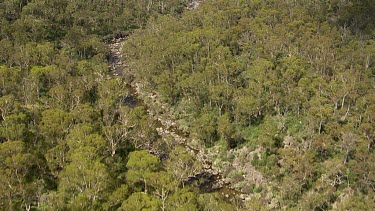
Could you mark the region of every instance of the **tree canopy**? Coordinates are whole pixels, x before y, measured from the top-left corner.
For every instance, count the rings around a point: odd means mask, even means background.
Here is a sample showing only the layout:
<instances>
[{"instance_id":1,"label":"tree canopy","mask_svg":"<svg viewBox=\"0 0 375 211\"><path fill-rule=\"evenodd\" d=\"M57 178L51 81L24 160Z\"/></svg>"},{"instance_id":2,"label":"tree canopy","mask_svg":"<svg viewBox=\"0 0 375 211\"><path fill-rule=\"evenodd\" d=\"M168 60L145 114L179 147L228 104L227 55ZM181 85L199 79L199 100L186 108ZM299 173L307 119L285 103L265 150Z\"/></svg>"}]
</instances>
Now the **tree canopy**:
<instances>
[{"instance_id":1,"label":"tree canopy","mask_svg":"<svg viewBox=\"0 0 375 211\"><path fill-rule=\"evenodd\" d=\"M223 0L118 0L114 1L52 0L1 0L0 8L0 210L264 210L297 209L320 210L374 210L374 202L375 72L375 4L370 0L291 1ZM126 61L120 76L110 73L115 59L109 44L120 39L123 45L121 57ZM221 181L223 188L210 184L214 181ZM134 105L128 105L125 100L134 98Z\"/></svg>"}]
</instances>

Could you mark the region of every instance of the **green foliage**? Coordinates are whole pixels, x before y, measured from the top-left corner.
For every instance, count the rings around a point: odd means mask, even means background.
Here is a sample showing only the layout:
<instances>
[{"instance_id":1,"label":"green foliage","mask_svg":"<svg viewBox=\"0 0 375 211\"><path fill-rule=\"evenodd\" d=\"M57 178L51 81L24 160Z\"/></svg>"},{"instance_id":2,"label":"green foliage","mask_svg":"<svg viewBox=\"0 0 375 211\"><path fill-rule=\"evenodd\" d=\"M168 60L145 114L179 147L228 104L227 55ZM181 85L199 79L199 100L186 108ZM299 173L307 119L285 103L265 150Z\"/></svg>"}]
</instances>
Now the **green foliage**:
<instances>
[{"instance_id":1,"label":"green foliage","mask_svg":"<svg viewBox=\"0 0 375 211\"><path fill-rule=\"evenodd\" d=\"M77 209L81 210L86 209L97 209L100 205L103 195L107 193L107 189L110 182L107 167L99 161L98 156L95 152L95 148L90 146L85 146L72 150L70 157L71 162L65 166L64 170L59 175L59 179L58 194L61 194L65 199L66 206L70 209Z\"/></svg>"},{"instance_id":2,"label":"green foliage","mask_svg":"<svg viewBox=\"0 0 375 211\"><path fill-rule=\"evenodd\" d=\"M182 188L184 189L179 189L172 195L167 199L167 209L170 210L182 211L184 210L193 211L198 210L198 203L196 194L187 188Z\"/></svg>"},{"instance_id":3,"label":"green foliage","mask_svg":"<svg viewBox=\"0 0 375 211\"><path fill-rule=\"evenodd\" d=\"M209 114L204 114L198 118L196 120L193 125L192 130L192 131L196 137L196 138L204 140L204 141L208 147L209 146L213 144L213 142L215 134L215 121L213 118L213 116L208 113Z\"/></svg>"},{"instance_id":4,"label":"green foliage","mask_svg":"<svg viewBox=\"0 0 375 211\"><path fill-rule=\"evenodd\" d=\"M33 166L37 164L34 156L26 151L26 147L23 141L8 141L0 144L0 176L1 180L0 185L2 193L0 199L4 203L1 203L0 207L5 210L9 210L21 208L25 208L30 207L34 198L36 194L40 194L39 191L35 193L35 188L39 187L40 189L44 188L38 184L38 179L33 176L37 172L33 171Z\"/></svg>"},{"instance_id":5,"label":"green foliage","mask_svg":"<svg viewBox=\"0 0 375 211\"><path fill-rule=\"evenodd\" d=\"M231 123L229 118L229 114L227 113L225 113L225 114L219 117L218 116L217 122L218 126L217 127L218 132L224 140L225 139L228 143L229 141L229 145L231 145L231 140L234 133L234 128Z\"/></svg>"},{"instance_id":6,"label":"green foliage","mask_svg":"<svg viewBox=\"0 0 375 211\"><path fill-rule=\"evenodd\" d=\"M46 137L52 140L54 140L57 138L63 138L68 132L69 127L71 123L71 120L68 113L62 110L58 109L49 109L51 110L47 110L43 111L42 116L39 127L42 134Z\"/></svg>"},{"instance_id":7,"label":"green foliage","mask_svg":"<svg viewBox=\"0 0 375 211\"><path fill-rule=\"evenodd\" d=\"M249 177L241 171L227 172L230 179L241 184L252 196L245 207L249 209L373 210L374 187L374 124L375 120L374 73L375 48L374 33L374 3L369 0L293 1L205 0L195 9L185 9L191 0L128 0L106 1L60 0L2 0L0 7L0 210L7 210L148 210L232 210L241 208L241 203L234 206L223 199L218 192L200 194L187 180L202 171L201 162L183 146L177 146L173 135L164 141L155 129L160 125L149 115L149 110L168 111L198 147L220 147L217 163L233 162L232 166L242 166L262 175L262 184L245 183ZM127 37L123 50L126 66L133 78L112 77L109 73L108 62L111 53L106 44L114 38ZM124 84L132 79L147 93L154 93L160 103L132 108L123 105L123 99L134 93ZM242 152L238 156L253 159L246 164L235 157L227 158L227 150ZM170 131L179 132L173 126ZM252 148L248 152L242 146Z\"/></svg>"},{"instance_id":8,"label":"green foliage","mask_svg":"<svg viewBox=\"0 0 375 211\"><path fill-rule=\"evenodd\" d=\"M128 169L126 173L126 178L129 183L133 185L134 185L138 182L143 182L144 188L144 192L147 193L147 185L149 179L153 172L155 172L159 169L161 164L159 159L158 158L154 156L149 154L146 150L143 150L139 151L135 151L130 153L129 155L129 159L126 165Z\"/></svg>"},{"instance_id":9,"label":"green foliage","mask_svg":"<svg viewBox=\"0 0 375 211\"><path fill-rule=\"evenodd\" d=\"M156 198L148 196L147 194L140 192L135 192L137 193L133 193L128 199L123 202L120 208L120 210L133 210L137 211L146 210L154 211L159 210L160 203Z\"/></svg>"},{"instance_id":10,"label":"green foliage","mask_svg":"<svg viewBox=\"0 0 375 211\"><path fill-rule=\"evenodd\" d=\"M181 185L184 186L184 181L190 176L197 174L202 167L195 157L187 152L185 148L179 146L172 150L169 155L169 159L166 162L166 166L167 170L169 170Z\"/></svg>"},{"instance_id":11,"label":"green foliage","mask_svg":"<svg viewBox=\"0 0 375 211\"><path fill-rule=\"evenodd\" d=\"M124 184L121 185L121 186L116 189L109 195L108 200L108 201L103 204L103 208L107 210L110 210L118 208L122 203L126 199L128 198L130 193L128 185Z\"/></svg>"},{"instance_id":12,"label":"green foliage","mask_svg":"<svg viewBox=\"0 0 375 211\"><path fill-rule=\"evenodd\" d=\"M312 191L311 195L318 204L310 209L329 209L336 200L337 192L345 186L349 176L351 181L349 186L357 188L355 192L369 194L366 190L371 190L370 184L364 185L356 175L363 169L372 169L367 165L373 146L371 140L374 123L369 102L373 95L373 77L367 73L373 72L374 68L370 61L373 57L373 26L371 20L369 1L360 2L352 1L344 3L336 1L307 3L302 1L286 2L223 1L219 3L207 0L200 8L184 13L181 18L159 17L149 22L145 29L135 34L125 45L130 48L125 53L135 72L136 79L147 86L148 90L156 90L162 100L174 109L184 129L190 132L192 137L203 140L207 146L212 146L220 138L226 140L230 147L235 147L239 141L246 140L251 148L261 150L260 156L255 155L252 164L268 178L290 191L278 191L282 197L282 206L293 207ZM336 190L331 190L329 186L319 187L318 182L324 174ZM367 146L367 150L362 149L363 157L356 153L361 147ZM318 168L320 162L327 164ZM356 165L360 166L355 170L351 169ZM350 174L341 168L349 169Z\"/></svg>"},{"instance_id":13,"label":"green foliage","mask_svg":"<svg viewBox=\"0 0 375 211\"><path fill-rule=\"evenodd\" d=\"M218 193L205 193L207 194L203 194L199 195L198 202L201 208L201 210L229 210L227 211L236 209L235 208L233 205L229 204L222 199Z\"/></svg>"},{"instance_id":14,"label":"green foliage","mask_svg":"<svg viewBox=\"0 0 375 211\"><path fill-rule=\"evenodd\" d=\"M0 137L2 137L9 141L10 140L19 140L23 138L26 130L26 126L25 122L26 120L26 116L24 113L20 113L16 115L14 114L6 116L1 123L0 132Z\"/></svg>"},{"instance_id":15,"label":"green foliage","mask_svg":"<svg viewBox=\"0 0 375 211\"><path fill-rule=\"evenodd\" d=\"M123 105L123 99L129 95L129 91L121 77L112 78L108 73L108 61L109 51L106 43L112 39L126 36L135 29L144 27L149 18L158 14L180 15L187 1L144 1L122 0L114 2L98 1L65 1L49 0L23 1L1 1L0 6L0 136L1 188L0 209L8 210L29 209L54 210L95 210L104 209L113 210L119 208L123 202L139 188L149 189L149 195L143 198L155 200L150 206L156 209L166 206L166 199L178 189L177 181L170 172L166 172L158 158L143 151L130 153L136 149L152 148L155 140L159 138L155 128L155 122L147 113L144 107L128 108Z\"/></svg>"}]
</instances>

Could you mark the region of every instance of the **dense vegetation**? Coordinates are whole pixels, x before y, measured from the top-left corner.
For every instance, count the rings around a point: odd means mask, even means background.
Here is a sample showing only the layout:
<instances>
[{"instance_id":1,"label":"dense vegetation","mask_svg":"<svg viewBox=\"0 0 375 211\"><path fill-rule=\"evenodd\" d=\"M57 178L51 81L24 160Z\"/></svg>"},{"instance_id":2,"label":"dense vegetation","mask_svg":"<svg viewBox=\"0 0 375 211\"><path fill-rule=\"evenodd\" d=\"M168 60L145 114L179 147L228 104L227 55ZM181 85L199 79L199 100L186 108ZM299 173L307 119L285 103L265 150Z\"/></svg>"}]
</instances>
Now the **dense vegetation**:
<instances>
[{"instance_id":1,"label":"dense vegetation","mask_svg":"<svg viewBox=\"0 0 375 211\"><path fill-rule=\"evenodd\" d=\"M374 205L374 121L375 113L374 76L375 70L374 3L370 1L227 1L207 1L196 10L188 11L179 18L171 16L159 16L150 20L145 29L138 30L127 43L124 51L132 69L136 71L138 80L157 92L178 119L181 125L196 138L204 141L208 147L224 141L229 149L248 145L250 150L261 148L261 153L251 162L269 181L261 185L269 191L263 191L260 204L267 204L276 201L276 208L298 207L304 209L326 210L332 207L357 210Z\"/></svg>"},{"instance_id":2,"label":"dense vegetation","mask_svg":"<svg viewBox=\"0 0 375 211\"><path fill-rule=\"evenodd\" d=\"M359 210L374 209L375 158L374 154L375 102L374 88L375 58L374 4L371 0L291 1L224 0L218 1L205 0L196 10L185 10L188 0L118 0L114 1L52 0L1 0L0 8L0 210L181 210L290 209L326 210L331 208ZM142 84L147 91L154 92L167 104L179 124L191 137L202 141L206 147L224 146L220 155L229 150L247 147L245 154L258 149L251 164L266 177L262 183L245 184L252 199L243 203L235 198L225 201L219 192L203 193L197 187L201 181L187 182L188 177L200 172L201 163L173 140L161 139L156 132L154 120L141 105L131 109L122 102L129 94L124 78L110 76L108 64L109 50L106 43L114 37L131 34L124 47L124 54L136 81ZM163 151L163 156L152 155L147 151Z\"/></svg>"}]
</instances>

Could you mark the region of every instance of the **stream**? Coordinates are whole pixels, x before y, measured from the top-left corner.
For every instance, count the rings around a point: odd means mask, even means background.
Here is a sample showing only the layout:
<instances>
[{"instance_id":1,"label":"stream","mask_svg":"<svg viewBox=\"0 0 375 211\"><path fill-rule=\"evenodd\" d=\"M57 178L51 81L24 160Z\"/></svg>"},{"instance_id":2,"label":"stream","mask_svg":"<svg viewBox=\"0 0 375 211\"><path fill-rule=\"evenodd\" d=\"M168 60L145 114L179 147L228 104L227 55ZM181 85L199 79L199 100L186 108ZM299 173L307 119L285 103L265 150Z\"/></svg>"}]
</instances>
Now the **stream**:
<instances>
[{"instance_id":1,"label":"stream","mask_svg":"<svg viewBox=\"0 0 375 211\"><path fill-rule=\"evenodd\" d=\"M126 38L121 36L121 38L113 39L111 43L108 44L110 51L108 59L110 70L113 76L118 77L123 77L127 83L126 87L129 91L128 96L123 99L123 104L129 107L144 106L149 114L154 120L156 129L160 137L164 138L170 136L181 146L185 148L190 153L195 156L198 161L202 163L203 168L203 172L189 177L186 181L187 184L196 184L202 193L218 192L228 199L233 199L237 196L242 195L243 193L232 188L229 183L225 182L221 172L213 168L211 161L206 159L202 150L194 148L188 145L190 138L188 134L180 129L174 121L156 114L150 109L151 103L147 103L143 100L145 96L156 100L157 98L154 94L146 93L140 89L141 85L133 81L134 77L130 71L126 71L128 68L122 56L122 48Z\"/></svg>"}]
</instances>

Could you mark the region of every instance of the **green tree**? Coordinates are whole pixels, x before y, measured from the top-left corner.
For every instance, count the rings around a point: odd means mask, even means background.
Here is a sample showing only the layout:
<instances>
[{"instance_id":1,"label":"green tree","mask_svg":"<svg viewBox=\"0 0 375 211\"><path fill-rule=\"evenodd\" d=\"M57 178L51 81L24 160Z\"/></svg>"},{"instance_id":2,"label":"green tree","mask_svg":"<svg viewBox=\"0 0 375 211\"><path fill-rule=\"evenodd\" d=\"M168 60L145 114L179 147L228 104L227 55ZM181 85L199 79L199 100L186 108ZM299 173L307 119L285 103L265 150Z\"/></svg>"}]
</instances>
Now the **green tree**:
<instances>
[{"instance_id":1,"label":"green tree","mask_svg":"<svg viewBox=\"0 0 375 211\"><path fill-rule=\"evenodd\" d=\"M221 137L228 142L229 146L231 146L231 139L234 137L232 137L235 131L234 132L234 128L230 121L228 112L222 115L223 116L218 117L217 121L218 127L217 125L217 130Z\"/></svg>"},{"instance_id":2,"label":"green tree","mask_svg":"<svg viewBox=\"0 0 375 211\"><path fill-rule=\"evenodd\" d=\"M181 189L180 188L169 197L168 196L167 203L167 209L170 210L182 211L184 210L191 211L195 211L199 210L198 208L198 204L197 197L196 193L192 192L189 188L186 187Z\"/></svg>"},{"instance_id":3,"label":"green tree","mask_svg":"<svg viewBox=\"0 0 375 211\"><path fill-rule=\"evenodd\" d=\"M198 198L198 202L201 208L199 209L208 211L211 210L224 210L222 211L231 210L235 210L235 208L234 206L230 204L225 202L220 196L218 193L203 193L205 194L200 194Z\"/></svg>"},{"instance_id":4,"label":"green tree","mask_svg":"<svg viewBox=\"0 0 375 211\"><path fill-rule=\"evenodd\" d=\"M149 183L153 188L154 189L153 194L159 198L160 198L161 206L161 210L164 210L163 211L167 209L166 201L173 191L175 191L178 184L178 182L173 178L172 174L169 173L165 171L158 171L160 172L151 173L149 176Z\"/></svg>"},{"instance_id":5,"label":"green tree","mask_svg":"<svg viewBox=\"0 0 375 211\"><path fill-rule=\"evenodd\" d=\"M144 191L147 195L147 190L148 182L150 175L152 172L156 172L160 167L161 164L159 159L156 157L150 154L145 150L140 150L142 151L135 151L130 153L129 155L129 159L126 165L126 166L128 170L126 173L126 178L129 183L134 185L138 182L142 182L144 186Z\"/></svg>"},{"instance_id":6,"label":"green tree","mask_svg":"<svg viewBox=\"0 0 375 211\"><path fill-rule=\"evenodd\" d=\"M63 138L68 132L72 124L70 114L62 110L58 109L47 109L49 110L44 110L42 113L42 118L39 124L40 132L40 133L48 139L53 142L56 138Z\"/></svg>"},{"instance_id":7,"label":"green tree","mask_svg":"<svg viewBox=\"0 0 375 211\"><path fill-rule=\"evenodd\" d=\"M21 77L21 70L18 68L9 68L5 66L1 65L0 68L0 91L2 95L7 95L12 93L17 90L18 90L17 84L19 84Z\"/></svg>"},{"instance_id":8,"label":"green tree","mask_svg":"<svg viewBox=\"0 0 375 211\"><path fill-rule=\"evenodd\" d=\"M133 193L128 199L124 201L119 209L120 210L130 210L139 211L146 210L155 211L159 210L160 203L157 199L152 196L147 195L146 193L140 192L135 192L137 193Z\"/></svg>"},{"instance_id":9,"label":"green tree","mask_svg":"<svg viewBox=\"0 0 375 211\"><path fill-rule=\"evenodd\" d=\"M103 208L106 210L112 210L120 207L123 202L124 201L129 197L130 193L128 185L124 184L122 184L122 185L114 190L109 196L107 202L106 201L103 205Z\"/></svg>"},{"instance_id":10,"label":"green tree","mask_svg":"<svg viewBox=\"0 0 375 211\"><path fill-rule=\"evenodd\" d=\"M90 209L98 209L108 190L110 179L107 167L99 161L95 148L90 146L84 146L77 149L71 149L70 162L59 175L59 179L58 194L62 194L65 198L68 208L77 210Z\"/></svg>"},{"instance_id":11,"label":"green tree","mask_svg":"<svg viewBox=\"0 0 375 211\"><path fill-rule=\"evenodd\" d=\"M37 199L38 193L37 188L43 188L36 181L37 179L35 173L36 158L26 150L26 145L21 141L8 141L0 144L0 161L1 165L0 170L0 187L2 192L0 198L1 202L0 207L5 210L24 209L28 210L34 204Z\"/></svg>"},{"instance_id":12,"label":"green tree","mask_svg":"<svg viewBox=\"0 0 375 211\"><path fill-rule=\"evenodd\" d=\"M12 111L14 108L15 98L14 96L10 94L11 95L7 95L0 97L0 109L2 120L5 120L5 117L9 115Z\"/></svg>"},{"instance_id":13,"label":"green tree","mask_svg":"<svg viewBox=\"0 0 375 211\"><path fill-rule=\"evenodd\" d=\"M81 147L94 147L96 156L100 156L104 157L107 153L105 153L105 147L106 143L103 137L95 131L95 128L88 124L78 124L73 126L69 133L66 137L66 142L68 147L72 150L78 149Z\"/></svg>"},{"instance_id":14,"label":"green tree","mask_svg":"<svg viewBox=\"0 0 375 211\"><path fill-rule=\"evenodd\" d=\"M193 176L198 173L201 169L202 167L198 160L192 155L184 148L180 146L178 146L170 152L168 160L166 162L166 168L168 172L171 172L178 182L180 184L184 187L185 181L189 176Z\"/></svg>"},{"instance_id":15,"label":"green tree","mask_svg":"<svg viewBox=\"0 0 375 211\"><path fill-rule=\"evenodd\" d=\"M212 114L208 113L204 113L198 118L197 118L193 124L192 132L193 132L195 137L202 140L209 146L213 144L216 129L215 126L215 122Z\"/></svg>"},{"instance_id":16,"label":"green tree","mask_svg":"<svg viewBox=\"0 0 375 211\"><path fill-rule=\"evenodd\" d=\"M21 113L17 114L13 114L9 115L1 122L0 127L0 135L8 140L22 140L27 129L26 126L26 122L27 118L25 114L24 113Z\"/></svg>"}]
</instances>

